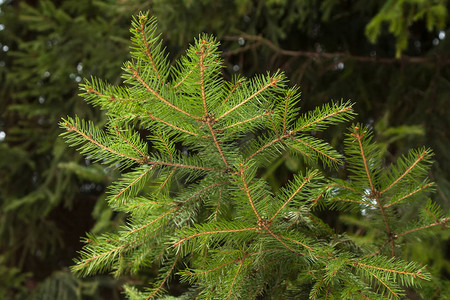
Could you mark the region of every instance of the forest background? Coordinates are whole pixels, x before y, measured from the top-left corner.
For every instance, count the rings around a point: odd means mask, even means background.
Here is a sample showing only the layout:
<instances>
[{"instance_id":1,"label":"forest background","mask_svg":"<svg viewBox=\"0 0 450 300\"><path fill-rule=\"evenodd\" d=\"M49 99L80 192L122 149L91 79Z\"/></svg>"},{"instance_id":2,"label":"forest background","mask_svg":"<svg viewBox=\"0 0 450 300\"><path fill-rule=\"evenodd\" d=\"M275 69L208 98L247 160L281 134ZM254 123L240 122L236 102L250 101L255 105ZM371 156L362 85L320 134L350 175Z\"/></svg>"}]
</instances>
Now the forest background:
<instances>
[{"instance_id":1,"label":"forest background","mask_svg":"<svg viewBox=\"0 0 450 300\"><path fill-rule=\"evenodd\" d=\"M227 80L239 73L247 76L282 69L294 85L299 85L302 93L302 109L306 111L334 99L349 99L354 102L359 121L374 129L377 142L382 145L389 164L410 148L426 145L434 150L436 159L431 176L437 185L433 199L447 211L450 206L450 109L450 61L449 0L365 0L304 0L300 1L278 0L197 0L106 0L102 1L84 0L50 1L44 0L0 0L0 299L120 299L122 282L106 275L81 280L72 275L69 269L82 246L80 239L87 232L100 233L119 227L124 216L113 212L105 204L105 187L118 176L117 170L105 169L84 159L60 139L58 124L61 117L76 115L102 124L106 116L80 99L78 85L84 77L97 76L116 84L120 82L122 63L129 58L129 27L132 14L146 10L158 18L159 29L172 59L177 58L202 31L215 35L221 43L226 70L223 75ZM450 279L450 241L448 231L444 239L429 238L410 245L407 253L411 259L427 263L440 272L443 282ZM301 161L288 155L277 160L265 176L274 185L285 180L288 173L301 169ZM329 211L320 213L323 219L342 231L351 231L353 227L361 227L357 220ZM339 151L345 126L327 132L325 137Z\"/></svg>"}]
</instances>

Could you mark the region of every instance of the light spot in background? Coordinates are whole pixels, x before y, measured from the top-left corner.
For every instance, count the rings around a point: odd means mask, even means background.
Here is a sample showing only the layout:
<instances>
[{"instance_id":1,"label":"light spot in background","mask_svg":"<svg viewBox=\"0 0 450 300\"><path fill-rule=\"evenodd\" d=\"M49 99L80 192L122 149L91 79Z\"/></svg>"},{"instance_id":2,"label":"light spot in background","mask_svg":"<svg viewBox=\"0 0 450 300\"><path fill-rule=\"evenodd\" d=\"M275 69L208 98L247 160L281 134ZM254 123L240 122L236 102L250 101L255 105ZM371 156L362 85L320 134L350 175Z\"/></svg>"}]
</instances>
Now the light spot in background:
<instances>
[{"instance_id":1,"label":"light spot in background","mask_svg":"<svg viewBox=\"0 0 450 300\"><path fill-rule=\"evenodd\" d=\"M0 31L3 31L5 29L5 25L4 24L0 24Z\"/></svg>"},{"instance_id":2,"label":"light spot in background","mask_svg":"<svg viewBox=\"0 0 450 300\"><path fill-rule=\"evenodd\" d=\"M41 96L38 98L39 103L42 104L45 102L45 97Z\"/></svg>"},{"instance_id":3,"label":"light spot in background","mask_svg":"<svg viewBox=\"0 0 450 300\"><path fill-rule=\"evenodd\" d=\"M238 65L234 65L233 67L233 71L236 72L238 72L240 68Z\"/></svg>"},{"instance_id":4,"label":"light spot in background","mask_svg":"<svg viewBox=\"0 0 450 300\"><path fill-rule=\"evenodd\" d=\"M7 52L9 49L10 48L6 45L3 45L2 50L5 52Z\"/></svg>"},{"instance_id":5,"label":"light spot in background","mask_svg":"<svg viewBox=\"0 0 450 300\"><path fill-rule=\"evenodd\" d=\"M345 64L342 62L337 63L334 67L334 70L338 70L340 71L344 69L345 68Z\"/></svg>"},{"instance_id":6,"label":"light spot in background","mask_svg":"<svg viewBox=\"0 0 450 300\"><path fill-rule=\"evenodd\" d=\"M6 137L6 133L4 131L0 131L0 142L2 142Z\"/></svg>"},{"instance_id":7,"label":"light spot in background","mask_svg":"<svg viewBox=\"0 0 450 300\"><path fill-rule=\"evenodd\" d=\"M81 62L79 63L78 63L76 68L77 68L78 73L82 73L81 72L83 68L83 66Z\"/></svg>"},{"instance_id":8,"label":"light spot in background","mask_svg":"<svg viewBox=\"0 0 450 300\"><path fill-rule=\"evenodd\" d=\"M440 43L439 39L438 38L434 38L432 42L433 45L436 46Z\"/></svg>"},{"instance_id":9,"label":"light spot in background","mask_svg":"<svg viewBox=\"0 0 450 300\"><path fill-rule=\"evenodd\" d=\"M48 71L45 71L44 73L44 77L47 78L52 74Z\"/></svg>"},{"instance_id":10,"label":"light spot in background","mask_svg":"<svg viewBox=\"0 0 450 300\"><path fill-rule=\"evenodd\" d=\"M82 79L83 78L79 76L73 73L69 74L70 79L75 80L73 81L80 82Z\"/></svg>"},{"instance_id":11,"label":"light spot in background","mask_svg":"<svg viewBox=\"0 0 450 300\"><path fill-rule=\"evenodd\" d=\"M37 183L38 179L38 177L36 173L33 173L32 177L32 181L35 185Z\"/></svg>"},{"instance_id":12,"label":"light spot in background","mask_svg":"<svg viewBox=\"0 0 450 300\"><path fill-rule=\"evenodd\" d=\"M5 61L0 61L0 67L4 67L5 65Z\"/></svg>"},{"instance_id":13,"label":"light spot in background","mask_svg":"<svg viewBox=\"0 0 450 300\"><path fill-rule=\"evenodd\" d=\"M440 31L438 35L439 39L441 40L445 39L446 35L446 34L444 31Z\"/></svg>"},{"instance_id":14,"label":"light spot in background","mask_svg":"<svg viewBox=\"0 0 450 300\"><path fill-rule=\"evenodd\" d=\"M243 37L239 37L238 42L240 46L246 45L245 44L245 39Z\"/></svg>"}]
</instances>

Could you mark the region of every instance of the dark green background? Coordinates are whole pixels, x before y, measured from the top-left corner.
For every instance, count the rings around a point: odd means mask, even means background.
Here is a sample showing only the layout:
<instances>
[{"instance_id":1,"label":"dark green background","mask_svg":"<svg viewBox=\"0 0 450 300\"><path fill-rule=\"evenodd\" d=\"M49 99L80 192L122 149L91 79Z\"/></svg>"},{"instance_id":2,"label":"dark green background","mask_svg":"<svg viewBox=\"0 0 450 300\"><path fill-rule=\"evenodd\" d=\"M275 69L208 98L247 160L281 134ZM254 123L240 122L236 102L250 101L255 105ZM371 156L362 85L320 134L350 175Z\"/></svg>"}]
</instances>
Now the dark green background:
<instances>
[{"instance_id":1,"label":"dark green background","mask_svg":"<svg viewBox=\"0 0 450 300\"><path fill-rule=\"evenodd\" d=\"M73 277L68 269L81 246L80 239L88 231L98 233L119 226L123 216L111 212L103 200L106 186L117 176L117 172L92 164L67 147L58 136L61 132L57 124L61 117L74 114L102 125L105 115L86 104L78 96L78 84L84 77L97 76L116 84L120 83L121 65L128 57L131 16L142 10L149 10L158 18L160 30L171 58L177 58L200 32L213 33L221 43L225 66L224 77L228 79L235 74L251 75L282 69L302 91L302 110L306 111L333 99L352 99L358 114L358 120L375 129L376 139L385 149L386 163L393 161L410 148L425 145L434 149L436 162L431 176L438 184L433 199L448 211L450 192L450 61L449 0L402 1L354 0L305 0L299 1L277 0L164 0L142 1L137 0L97 1L88 0L42 1L2 0L0 7L0 235L0 299L119 299L121 281L105 276L80 280ZM450 251L449 232L442 239L430 238L415 244L405 251L412 259L431 265L439 279L438 286L449 287L450 267ZM274 169L268 178L273 185L284 180L281 170L299 168L297 160L283 161L285 168ZM344 127L326 133L325 137L340 151ZM327 219L339 229L346 230L346 223L337 216L328 214ZM436 292L429 294L439 298Z\"/></svg>"}]
</instances>

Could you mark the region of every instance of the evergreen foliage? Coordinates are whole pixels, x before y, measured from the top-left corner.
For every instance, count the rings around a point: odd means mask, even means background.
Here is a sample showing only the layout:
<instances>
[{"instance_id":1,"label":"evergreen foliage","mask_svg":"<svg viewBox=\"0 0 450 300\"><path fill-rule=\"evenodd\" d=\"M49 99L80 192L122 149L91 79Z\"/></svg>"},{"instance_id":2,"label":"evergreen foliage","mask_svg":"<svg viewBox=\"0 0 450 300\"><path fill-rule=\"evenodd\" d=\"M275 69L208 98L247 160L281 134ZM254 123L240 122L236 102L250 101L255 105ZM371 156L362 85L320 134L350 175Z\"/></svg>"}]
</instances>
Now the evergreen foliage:
<instances>
[{"instance_id":1,"label":"evergreen foliage","mask_svg":"<svg viewBox=\"0 0 450 300\"><path fill-rule=\"evenodd\" d=\"M395 299L405 295L405 289L416 289L431 279L431 273L422 265L403 258L403 246L407 239L414 238L425 231L447 229L449 218L432 202L423 202L434 186L426 177L430 166L431 150L415 149L387 169L383 168L381 148L371 140L371 131L361 124L351 125L345 144L345 158L317 135L331 126L348 122L355 116L351 102L336 101L302 114L298 110L299 93L297 88L289 88L287 79L281 71L251 78L236 77L229 81L222 79L223 62L215 38L201 34L177 62L171 65L163 49L154 18L142 13L132 20L132 60L124 63L124 85L119 87L94 78L81 85L82 95L88 102L106 111L108 119L104 130L78 118L67 117L60 124L66 131L62 136L88 158L121 169L125 174L111 185L108 198L109 206L128 215L128 221L118 232L87 236L85 245L72 271L83 277L108 271L117 276L137 273L154 265L159 265L159 273L151 287L137 288L129 284L124 289L129 299L148 299L162 296L176 274L191 287L184 296L209 299L304 298L318 299L335 298ZM358 214L376 238L368 241L359 237L337 233L312 212L327 206ZM274 157L290 151L304 158L312 167L296 175L279 189L274 189L260 174L271 165ZM315 167L341 167L344 161L350 175L347 180L328 178ZM414 216L402 214L403 206L415 206L421 213Z\"/></svg>"}]
</instances>

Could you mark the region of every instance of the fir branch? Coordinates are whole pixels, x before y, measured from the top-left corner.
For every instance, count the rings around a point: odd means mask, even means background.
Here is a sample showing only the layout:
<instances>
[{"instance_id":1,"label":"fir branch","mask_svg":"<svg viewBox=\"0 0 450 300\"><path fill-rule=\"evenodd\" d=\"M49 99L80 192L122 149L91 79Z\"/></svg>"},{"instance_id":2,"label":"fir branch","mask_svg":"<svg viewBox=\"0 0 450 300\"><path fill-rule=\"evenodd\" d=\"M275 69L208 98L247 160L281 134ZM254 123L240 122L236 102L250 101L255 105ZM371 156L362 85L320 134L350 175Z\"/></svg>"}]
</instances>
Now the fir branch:
<instances>
[{"instance_id":1,"label":"fir branch","mask_svg":"<svg viewBox=\"0 0 450 300\"><path fill-rule=\"evenodd\" d=\"M329 125L338 123L338 121L345 121L354 114L352 109L352 105L348 102L343 102L339 104L334 103L330 105L325 105L322 107L317 109L309 114L308 118L301 118L298 122L298 124L291 134L306 130L310 131L323 129L325 125Z\"/></svg>"},{"instance_id":2,"label":"fir branch","mask_svg":"<svg viewBox=\"0 0 450 300\"><path fill-rule=\"evenodd\" d=\"M179 204L183 205L185 204L192 199L195 198L206 191L215 187L224 185L228 183L229 182L223 182L215 183L205 187L196 192L192 195L182 202L179 202Z\"/></svg>"},{"instance_id":3,"label":"fir branch","mask_svg":"<svg viewBox=\"0 0 450 300\"><path fill-rule=\"evenodd\" d=\"M144 41L144 45L145 51L152 66L154 71L159 79L161 80L159 73L157 69L151 53L151 51L148 43L147 38L145 34L145 29L147 18L148 17L144 15L140 15L139 18L140 24L140 28L138 28L134 29L141 33L142 39L143 43Z\"/></svg>"},{"instance_id":4,"label":"fir branch","mask_svg":"<svg viewBox=\"0 0 450 300\"><path fill-rule=\"evenodd\" d=\"M200 61L199 65L200 69L200 76L201 92L204 110L205 118L208 114L208 111L207 106L205 92L205 81L204 74L205 70L204 61L206 55L205 52L205 45L202 45L200 49ZM202 41L202 43L207 43L206 41ZM209 126L211 125L209 124L208 124Z\"/></svg>"},{"instance_id":5,"label":"fir branch","mask_svg":"<svg viewBox=\"0 0 450 300\"><path fill-rule=\"evenodd\" d=\"M203 232L200 232L181 239L177 242L172 245L174 248L179 246L186 241L199 236L213 234L228 233L239 232L256 230L259 228L255 227L251 227L249 228L236 229L224 230L219 230Z\"/></svg>"},{"instance_id":6,"label":"fir branch","mask_svg":"<svg viewBox=\"0 0 450 300\"><path fill-rule=\"evenodd\" d=\"M313 248L305 244L298 241L282 235L278 235L282 238L290 241L294 243L298 244L311 251L316 251Z\"/></svg>"},{"instance_id":7,"label":"fir branch","mask_svg":"<svg viewBox=\"0 0 450 300\"><path fill-rule=\"evenodd\" d=\"M444 218L443 220L439 221L437 220L435 223L426 225L416 228L394 235L393 238L397 239L398 238L405 235L418 231L441 225L442 226L448 228L450 227L446 224L450 221L450 218Z\"/></svg>"},{"instance_id":8,"label":"fir branch","mask_svg":"<svg viewBox=\"0 0 450 300\"><path fill-rule=\"evenodd\" d=\"M372 206L370 207L378 208L378 206L373 204L369 202L356 200L341 198L333 198L332 201L339 201L346 202L355 203L363 205Z\"/></svg>"},{"instance_id":9,"label":"fir branch","mask_svg":"<svg viewBox=\"0 0 450 300\"><path fill-rule=\"evenodd\" d=\"M224 131L224 130L247 123L257 119L262 118L266 116L270 116L270 112L269 111L265 111L264 113L250 118L245 120L234 123L228 126L222 127L224 128L219 129L220 131Z\"/></svg>"},{"instance_id":10,"label":"fir branch","mask_svg":"<svg viewBox=\"0 0 450 300\"><path fill-rule=\"evenodd\" d=\"M282 241L280 237L274 233L267 227L264 229L273 237L278 241L291 252L296 255L301 256L305 255L302 253L300 253L294 250L290 247L283 241Z\"/></svg>"},{"instance_id":11,"label":"fir branch","mask_svg":"<svg viewBox=\"0 0 450 300\"><path fill-rule=\"evenodd\" d=\"M233 279L233 281L231 285L230 290L228 294L228 299L231 299L231 295L234 285L236 281L236 279L239 274L240 270L243 265L244 261L244 259L241 259L239 266L236 272L236 274Z\"/></svg>"},{"instance_id":12,"label":"fir branch","mask_svg":"<svg viewBox=\"0 0 450 300\"><path fill-rule=\"evenodd\" d=\"M233 94L237 88L242 84L240 83L242 82L238 81L234 84L233 84L232 88L229 92L227 96L222 102L218 109L219 111L223 106L223 105L227 103L227 102Z\"/></svg>"},{"instance_id":13,"label":"fir branch","mask_svg":"<svg viewBox=\"0 0 450 300\"><path fill-rule=\"evenodd\" d=\"M245 175L245 169L243 168L242 167L239 171L244 186L244 190L246 194L248 200L256 217L257 217L258 222L262 220L262 219L257 210L252 199Z\"/></svg>"},{"instance_id":14,"label":"fir branch","mask_svg":"<svg viewBox=\"0 0 450 300\"><path fill-rule=\"evenodd\" d=\"M149 158L148 157L147 155L146 155L132 143L122 135L118 129L117 125L114 129L114 130L119 137L120 138L127 144L137 152L141 155L144 160Z\"/></svg>"},{"instance_id":15,"label":"fir branch","mask_svg":"<svg viewBox=\"0 0 450 300\"><path fill-rule=\"evenodd\" d=\"M291 145L290 144L290 148L291 148L299 152L300 154L301 152L301 155L308 159L311 159L311 155L307 153L298 147Z\"/></svg>"},{"instance_id":16,"label":"fir branch","mask_svg":"<svg viewBox=\"0 0 450 300\"><path fill-rule=\"evenodd\" d=\"M76 122L72 124L68 121L67 120L64 124L65 127L68 132L74 132L81 137L86 141L106 151L118 156L134 161L140 164L144 164L147 163L148 156L143 159L141 159L122 153L117 151L98 142L89 134L89 135L84 133L83 131L79 129Z\"/></svg>"},{"instance_id":17,"label":"fir branch","mask_svg":"<svg viewBox=\"0 0 450 300\"><path fill-rule=\"evenodd\" d=\"M386 228L387 234L390 239L391 252L391 256L394 257L394 250L395 248L394 239L391 239L392 235L392 232L388 221L387 218L385 210L380 201L378 198L379 197L375 197L376 202L379 210L380 210L383 220L384 223Z\"/></svg>"},{"instance_id":18,"label":"fir branch","mask_svg":"<svg viewBox=\"0 0 450 300\"><path fill-rule=\"evenodd\" d=\"M174 212L175 212L181 208L178 207L176 207L168 211L163 214L159 215L158 217L151 221L139 227L133 229L127 232L126 235L132 235L143 230L144 229L167 216Z\"/></svg>"},{"instance_id":19,"label":"fir branch","mask_svg":"<svg viewBox=\"0 0 450 300\"><path fill-rule=\"evenodd\" d=\"M449 219L431 202L420 209L420 219L414 228L400 226L401 209L397 214L390 213L393 207L419 197L433 186L426 178L430 154L429 150L412 151L384 173L380 147L372 142L370 130L360 125L353 126L345 141L346 165L350 172L349 178L326 180L318 170L307 171L306 175L295 175L286 182L269 184L268 180L275 175L276 164L266 174L260 175L275 161L282 162L282 156L298 150L305 158L306 165L312 162L324 167L338 165L342 157L330 144L315 137L312 133L349 120L353 117L352 103L341 101L324 105L304 114L299 114L299 93L296 87L288 88L283 73L256 77L250 81L241 76L228 82L221 78L222 63L216 39L203 34L177 63L169 64L156 31L155 19L143 13L133 21L132 40L132 56L135 61L126 63L123 77L129 86L114 86L95 79L81 87L85 100L108 111L108 132L99 131L92 123L69 119L60 125L67 130L64 134L71 146L80 146L81 152L94 160L106 162L127 171L133 164L140 164L113 183L108 200L113 209L127 213L127 223L116 235L91 236L73 270L85 276L109 269L117 276L127 272L136 272L156 262L162 263L155 288L142 293L127 286L127 293L133 297L148 299L161 295L170 278L177 270L193 289L183 296L196 295L207 298L301 297L397 297L402 295L402 287L418 286L419 280L429 280L430 274L417 264L386 258L380 255L389 243L392 257L404 240L399 237L414 236L420 231L439 226L447 229ZM354 218L350 220L368 230L367 234L352 239L335 231L312 213L311 208L320 208L321 204L357 210ZM388 238L377 251L362 258L377 243L365 238L384 230ZM142 142L140 135L149 133L147 140ZM358 243L370 243L366 249ZM344 170L332 174L347 174ZM149 147L154 153L147 155Z\"/></svg>"},{"instance_id":20,"label":"fir branch","mask_svg":"<svg viewBox=\"0 0 450 300\"><path fill-rule=\"evenodd\" d=\"M178 83L173 86L173 89L176 90L189 76L194 70L194 69L198 67L198 65L194 66L188 73L189 74L185 74L187 75L183 77Z\"/></svg>"},{"instance_id":21,"label":"fir branch","mask_svg":"<svg viewBox=\"0 0 450 300\"><path fill-rule=\"evenodd\" d=\"M227 170L231 169L230 168L230 166L227 161L223 152L223 151L220 146L216 135L216 131L213 128L211 124L211 120L208 115L205 120L211 133L216 147L222 159L226 166ZM205 108L206 110L206 105Z\"/></svg>"},{"instance_id":22,"label":"fir branch","mask_svg":"<svg viewBox=\"0 0 450 300\"><path fill-rule=\"evenodd\" d=\"M173 154L174 150L173 143L171 146L163 136L162 134L157 132L156 134L158 137L159 142L163 145L165 151L168 151L165 153L168 153L170 160L171 161L173 161Z\"/></svg>"},{"instance_id":23,"label":"fir branch","mask_svg":"<svg viewBox=\"0 0 450 300\"><path fill-rule=\"evenodd\" d=\"M127 185L115 194L109 201L110 203L115 202L120 198L127 192L128 192L143 178L151 171L153 170L154 166L152 166L143 172Z\"/></svg>"},{"instance_id":24,"label":"fir branch","mask_svg":"<svg viewBox=\"0 0 450 300\"><path fill-rule=\"evenodd\" d=\"M337 157L333 157L330 153L327 153L327 151L326 150L331 150L331 148L330 149L327 149L325 147L323 147L324 145L321 145L322 146L322 149L320 149L319 147L315 147L312 143L308 143L305 141L305 139L302 140L303 139L293 138L293 140L309 148L320 155L327 158L325 158L333 162L332 163L337 164L339 163L339 161ZM307 157L311 157L308 154ZM300 150L298 148L295 149ZM326 150L322 150L322 149L326 149ZM300 152L304 153L303 151ZM330 152L330 151L328 151L328 152Z\"/></svg>"},{"instance_id":25,"label":"fir branch","mask_svg":"<svg viewBox=\"0 0 450 300\"><path fill-rule=\"evenodd\" d=\"M142 78L139 74L138 71L132 68L131 64L128 64L128 69L132 72L133 76L134 77L140 81L143 86L157 98L164 103L170 107L176 110L189 117L196 119L198 119L199 118L189 113L174 105L164 98L156 91L149 86Z\"/></svg>"},{"instance_id":26,"label":"fir branch","mask_svg":"<svg viewBox=\"0 0 450 300\"><path fill-rule=\"evenodd\" d=\"M358 266L362 267L366 269L371 269L388 272L391 273L399 274L408 276L412 276L414 278L425 278L423 272L420 270L416 272L409 272L397 270L389 268L385 268L367 264L362 263L355 261L351 263L354 266Z\"/></svg>"},{"instance_id":27,"label":"fir branch","mask_svg":"<svg viewBox=\"0 0 450 300\"><path fill-rule=\"evenodd\" d=\"M386 204L385 203L384 208L388 208L391 206L395 205L400 202L407 198L408 198L420 192L425 190L433 185L432 183L428 183L420 186L407 194L396 200L388 204Z\"/></svg>"},{"instance_id":28,"label":"fir branch","mask_svg":"<svg viewBox=\"0 0 450 300\"><path fill-rule=\"evenodd\" d=\"M393 290L387 283L374 273L368 270L366 270L369 274L375 278L396 298L399 298L399 295L393 291Z\"/></svg>"},{"instance_id":29,"label":"fir branch","mask_svg":"<svg viewBox=\"0 0 450 300\"><path fill-rule=\"evenodd\" d=\"M217 118L216 121L218 121L232 112L252 99L267 89L271 87L275 87L277 83L279 80L279 78L273 78L271 77L268 83L255 92L250 96L239 103Z\"/></svg>"},{"instance_id":30,"label":"fir branch","mask_svg":"<svg viewBox=\"0 0 450 300\"><path fill-rule=\"evenodd\" d=\"M362 144L362 140L364 137L365 133L361 134L359 132L360 127L356 126L354 127L355 131L356 132L350 134L355 137L358 142L360 154L363 161L365 172L370 185L371 191L374 195L377 192L374 185L372 177L370 173L369 168L367 162L370 159L366 157L366 156L363 145Z\"/></svg>"},{"instance_id":31,"label":"fir branch","mask_svg":"<svg viewBox=\"0 0 450 300\"><path fill-rule=\"evenodd\" d=\"M383 194L389 190L403 179L411 172L417 167L420 162L428 158L429 151L424 150L419 154L417 154L417 159L413 162L411 166L409 167L396 179L387 187L380 192L382 194Z\"/></svg>"},{"instance_id":32,"label":"fir branch","mask_svg":"<svg viewBox=\"0 0 450 300\"><path fill-rule=\"evenodd\" d=\"M240 261L242 259L236 259L227 262L216 267L215 268L200 272L185 272L186 275L193 276L197 276L202 275L216 271L223 268L224 267L230 264Z\"/></svg>"},{"instance_id":33,"label":"fir branch","mask_svg":"<svg viewBox=\"0 0 450 300\"><path fill-rule=\"evenodd\" d=\"M285 135L278 137L268 143L264 145L260 148L256 150L256 151L246 158L246 161L249 161L254 157L269 147L280 141L285 138L291 135L289 134L285 134Z\"/></svg>"},{"instance_id":34,"label":"fir branch","mask_svg":"<svg viewBox=\"0 0 450 300\"><path fill-rule=\"evenodd\" d=\"M163 190L166 185L169 181L170 179L173 175L176 169L177 168L174 168L167 177L161 185L160 188L160 190Z\"/></svg>"},{"instance_id":35,"label":"fir branch","mask_svg":"<svg viewBox=\"0 0 450 300\"><path fill-rule=\"evenodd\" d=\"M179 127L161 119L157 117L149 112L146 111L145 113L152 119L153 119L166 125L170 127L175 129L175 130L190 134L190 135L197 136L199 135L195 133L185 129Z\"/></svg>"},{"instance_id":36,"label":"fir branch","mask_svg":"<svg viewBox=\"0 0 450 300\"><path fill-rule=\"evenodd\" d=\"M179 252L176 257L170 269L167 273L167 274L160 284L146 299L147 300L148 300L154 297L162 288L167 281L171 274L172 274L175 267L177 263L181 253Z\"/></svg>"},{"instance_id":37,"label":"fir branch","mask_svg":"<svg viewBox=\"0 0 450 300\"><path fill-rule=\"evenodd\" d=\"M352 107L349 103L343 103L339 104L334 104L331 106L324 105L321 109L316 109L316 111L310 113L308 118L302 117L297 123L296 128L295 128L265 144L258 149L247 157L246 161L248 161L269 147L289 137L294 137L298 133L302 131L309 130L320 130L325 128L325 126L337 123L345 120L353 114Z\"/></svg>"},{"instance_id":38,"label":"fir branch","mask_svg":"<svg viewBox=\"0 0 450 300\"><path fill-rule=\"evenodd\" d=\"M272 222L273 220L280 212L296 195L301 192L304 186L309 183L310 179L311 181L317 173L317 171L313 171L309 176L304 177L304 181L301 184L291 195L283 204L275 213L269 220L269 222Z\"/></svg>"},{"instance_id":39,"label":"fir branch","mask_svg":"<svg viewBox=\"0 0 450 300\"><path fill-rule=\"evenodd\" d=\"M284 110L283 119L283 133L286 134L287 132L287 118L289 105L289 101L291 97L291 91L289 91L287 96L284 98L286 98Z\"/></svg>"},{"instance_id":40,"label":"fir branch","mask_svg":"<svg viewBox=\"0 0 450 300\"><path fill-rule=\"evenodd\" d=\"M209 167L205 167L190 165L175 163L166 162L156 161L149 161L145 163L152 165L171 166L177 168L182 168L199 170L206 171L225 172L226 172L226 170L210 168Z\"/></svg>"}]
</instances>

